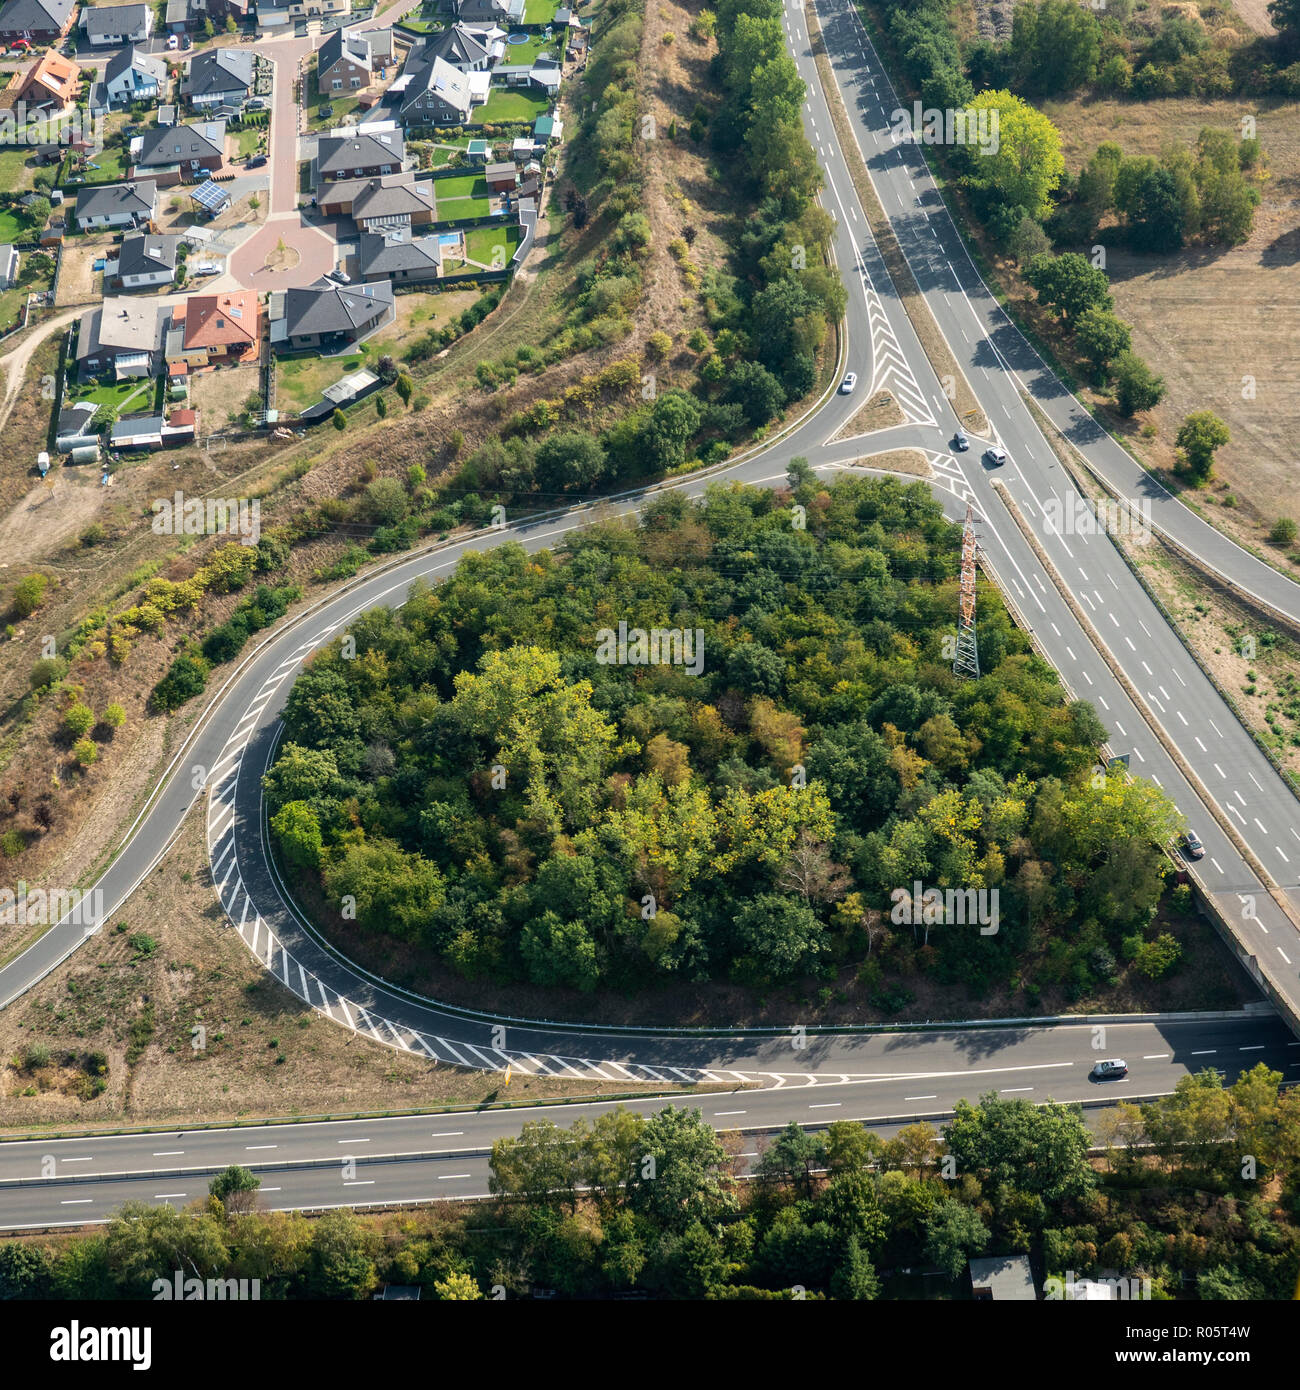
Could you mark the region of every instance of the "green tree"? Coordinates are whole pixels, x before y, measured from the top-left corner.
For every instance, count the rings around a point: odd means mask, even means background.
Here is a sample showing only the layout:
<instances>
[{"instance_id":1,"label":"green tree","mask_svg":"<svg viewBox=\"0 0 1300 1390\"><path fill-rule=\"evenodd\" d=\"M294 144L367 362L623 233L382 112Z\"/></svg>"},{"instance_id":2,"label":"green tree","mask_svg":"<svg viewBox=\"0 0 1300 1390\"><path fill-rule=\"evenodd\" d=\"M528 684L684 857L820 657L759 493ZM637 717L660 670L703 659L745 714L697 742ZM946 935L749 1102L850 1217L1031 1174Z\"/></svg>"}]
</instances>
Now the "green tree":
<instances>
[{"instance_id":1,"label":"green tree","mask_svg":"<svg viewBox=\"0 0 1300 1390\"><path fill-rule=\"evenodd\" d=\"M1073 0L1041 0L1040 4L1026 3L1018 5L1015 10L1009 56L1021 89L1051 96L1068 94L1091 82L1096 74L1100 55L1102 29L1096 17Z\"/></svg>"},{"instance_id":2,"label":"green tree","mask_svg":"<svg viewBox=\"0 0 1300 1390\"><path fill-rule=\"evenodd\" d=\"M1109 281L1104 271L1090 263L1086 257L1078 253L1066 253L1058 256L1039 256L1031 262L1026 272L1026 279L1037 291L1038 301L1059 311L1068 325L1072 325L1088 309L1110 307Z\"/></svg>"},{"instance_id":3,"label":"green tree","mask_svg":"<svg viewBox=\"0 0 1300 1390\"><path fill-rule=\"evenodd\" d=\"M825 930L811 909L804 903L782 894L762 893L743 904L736 916L734 929L737 954L735 971L739 977L758 982L774 982L793 978L814 968L825 950Z\"/></svg>"},{"instance_id":4,"label":"green tree","mask_svg":"<svg viewBox=\"0 0 1300 1390\"><path fill-rule=\"evenodd\" d=\"M436 1299L443 1301L474 1301L481 1300L485 1297L471 1274L452 1271L443 1279L434 1281L433 1289Z\"/></svg>"},{"instance_id":5,"label":"green tree","mask_svg":"<svg viewBox=\"0 0 1300 1390\"><path fill-rule=\"evenodd\" d=\"M975 1210L958 1201L950 1199L940 1202L930 1213L926 1221L925 1256L951 1279L957 1279L971 1258L980 1254L987 1248L990 1236L988 1228Z\"/></svg>"},{"instance_id":6,"label":"green tree","mask_svg":"<svg viewBox=\"0 0 1300 1390\"><path fill-rule=\"evenodd\" d=\"M271 819L271 828L286 859L297 867L314 870L320 866L323 849L323 842L320 821L312 807L304 801L292 801L285 804Z\"/></svg>"},{"instance_id":7,"label":"green tree","mask_svg":"<svg viewBox=\"0 0 1300 1390\"><path fill-rule=\"evenodd\" d=\"M374 1240L351 1211L329 1211L316 1221L312 1231L310 1255L308 1261L308 1285L312 1294L320 1299L365 1299L379 1282L373 1256Z\"/></svg>"},{"instance_id":8,"label":"green tree","mask_svg":"<svg viewBox=\"0 0 1300 1390\"><path fill-rule=\"evenodd\" d=\"M988 1174L992 1181L1010 1184L1050 1202L1081 1196L1095 1185L1096 1177L1087 1160L1091 1138L1078 1107L1051 1102L1039 1107L1021 1099L1006 1100L991 1092L981 1097L977 1107L958 1099L953 1119L943 1128L944 1136L960 1173Z\"/></svg>"},{"instance_id":9,"label":"green tree","mask_svg":"<svg viewBox=\"0 0 1300 1390\"><path fill-rule=\"evenodd\" d=\"M256 1194L260 1186L260 1179L250 1169L237 1165L231 1165L213 1178L209 1185L209 1194L221 1203L226 1215L230 1217L253 1210L256 1203Z\"/></svg>"},{"instance_id":10,"label":"green tree","mask_svg":"<svg viewBox=\"0 0 1300 1390\"><path fill-rule=\"evenodd\" d=\"M627 1206L664 1229L683 1232L695 1220L710 1225L735 1207L727 1176L727 1158L714 1130L703 1119L700 1111L667 1107L648 1119L642 1134L642 1148L626 1187Z\"/></svg>"},{"instance_id":11,"label":"green tree","mask_svg":"<svg viewBox=\"0 0 1300 1390\"><path fill-rule=\"evenodd\" d=\"M117 730L125 724L127 716L123 706L116 702L110 702L105 708L103 716L103 723L110 729Z\"/></svg>"},{"instance_id":12,"label":"green tree","mask_svg":"<svg viewBox=\"0 0 1300 1390\"><path fill-rule=\"evenodd\" d=\"M1212 475L1215 451L1231 440L1228 425L1210 410L1194 411L1187 416L1179 430L1176 441L1183 468L1199 486Z\"/></svg>"},{"instance_id":13,"label":"green tree","mask_svg":"<svg viewBox=\"0 0 1300 1390\"><path fill-rule=\"evenodd\" d=\"M1151 409L1163 398L1165 391L1164 379L1155 374L1142 359L1128 349L1118 354L1112 365L1116 404L1121 414L1128 418L1139 411Z\"/></svg>"},{"instance_id":14,"label":"green tree","mask_svg":"<svg viewBox=\"0 0 1300 1390\"><path fill-rule=\"evenodd\" d=\"M1050 119L1005 89L980 92L970 104L976 113L997 111L997 146L995 150L971 144L965 147L966 178L974 187L987 189L999 202L1041 221L1051 211L1051 200L1065 170L1060 134Z\"/></svg>"},{"instance_id":15,"label":"green tree","mask_svg":"<svg viewBox=\"0 0 1300 1390\"><path fill-rule=\"evenodd\" d=\"M494 1195L522 1200L531 1205L564 1205L573 1211L577 1202L578 1160L586 1127L581 1123L568 1131L547 1119L525 1122L518 1137L497 1139L493 1144L489 1161L489 1189Z\"/></svg>"},{"instance_id":16,"label":"green tree","mask_svg":"<svg viewBox=\"0 0 1300 1390\"><path fill-rule=\"evenodd\" d=\"M763 1151L755 1170L759 1181L766 1186L778 1188L791 1187L801 1199L810 1199L814 1193L815 1175L825 1166L825 1149L818 1137L805 1131L792 1121L773 1138Z\"/></svg>"},{"instance_id":17,"label":"green tree","mask_svg":"<svg viewBox=\"0 0 1300 1390\"><path fill-rule=\"evenodd\" d=\"M1079 316L1075 324L1075 341L1081 352L1091 364L1098 380L1104 380L1110 363L1121 353L1131 348L1131 329L1109 308L1099 304L1085 309Z\"/></svg>"}]
</instances>

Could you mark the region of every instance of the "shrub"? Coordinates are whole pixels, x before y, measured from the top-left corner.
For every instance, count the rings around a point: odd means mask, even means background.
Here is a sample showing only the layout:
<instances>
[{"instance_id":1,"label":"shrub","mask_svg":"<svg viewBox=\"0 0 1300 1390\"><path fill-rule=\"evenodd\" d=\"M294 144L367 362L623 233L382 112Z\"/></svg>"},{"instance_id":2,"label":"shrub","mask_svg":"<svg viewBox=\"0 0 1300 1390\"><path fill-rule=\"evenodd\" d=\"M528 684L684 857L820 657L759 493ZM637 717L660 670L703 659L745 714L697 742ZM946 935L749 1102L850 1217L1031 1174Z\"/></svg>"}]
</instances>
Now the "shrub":
<instances>
[{"instance_id":1,"label":"shrub","mask_svg":"<svg viewBox=\"0 0 1300 1390\"><path fill-rule=\"evenodd\" d=\"M1269 540L1276 544L1288 544L1296 539L1297 533L1297 525L1295 521L1287 516L1278 519L1271 528L1269 534Z\"/></svg>"},{"instance_id":2,"label":"shrub","mask_svg":"<svg viewBox=\"0 0 1300 1390\"><path fill-rule=\"evenodd\" d=\"M16 858L26 849L26 840L22 833L14 828L0 836L0 853L9 858Z\"/></svg>"},{"instance_id":3,"label":"shrub","mask_svg":"<svg viewBox=\"0 0 1300 1390\"><path fill-rule=\"evenodd\" d=\"M12 608L17 615L24 618L31 615L39 606L43 600L48 586L48 578L42 574L37 573L26 576L15 585L12 597Z\"/></svg>"},{"instance_id":4,"label":"shrub","mask_svg":"<svg viewBox=\"0 0 1300 1390\"><path fill-rule=\"evenodd\" d=\"M62 658L54 657L52 658L43 658L34 663L29 678L29 682L33 690L43 689L63 679L68 672L68 662Z\"/></svg>"},{"instance_id":5,"label":"shrub","mask_svg":"<svg viewBox=\"0 0 1300 1390\"><path fill-rule=\"evenodd\" d=\"M84 737L77 740L73 747L73 755L78 764L84 767L92 764L97 760L98 754L97 747L91 739Z\"/></svg>"},{"instance_id":6,"label":"shrub","mask_svg":"<svg viewBox=\"0 0 1300 1390\"><path fill-rule=\"evenodd\" d=\"M657 331L649 336L646 342L647 355L657 361L663 360L668 354L672 347L672 337L664 331Z\"/></svg>"},{"instance_id":7,"label":"shrub","mask_svg":"<svg viewBox=\"0 0 1300 1390\"><path fill-rule=\"evenodd\" d=\"M204 690L209 669L208 663L200 657L183 653L175 659L167 673L154 688L151 698L155 708L161 712L170 712Z\"/></svg>"},{"instance_id":8,"label":"shrub","mask_svg":"<svg viewBox=\"0 0 1300 1390\"><path fill-rule=\"evenodd\" d=\"M332 417L332 421L335 428L340 431L346 430L347 420L346 416L342 410L336 409Z\"/></svg>"},{"instance_id":9,"label":"shrub","mask_svg":"<svg viewBox=\"0 0 1300 1390\"><path fill-rule=\"evenodd\" d=\"M126 721L126 713L124 709L119 703L113 702L106 707L103 716L103 723L111 729L116 730L124 725Z\"/></svg>"},{"instance_id":10,"label":"shrub","mask_svg":"<svg viewBox=\"0 0 1300 1390\"><path fill-rule=\"evenodd\" d=\"M93 710L83 702L77 701L72 704L64 714L64 726L73 736L79 738L86 735L95 722Z\"/></svg>"}]
</instances>

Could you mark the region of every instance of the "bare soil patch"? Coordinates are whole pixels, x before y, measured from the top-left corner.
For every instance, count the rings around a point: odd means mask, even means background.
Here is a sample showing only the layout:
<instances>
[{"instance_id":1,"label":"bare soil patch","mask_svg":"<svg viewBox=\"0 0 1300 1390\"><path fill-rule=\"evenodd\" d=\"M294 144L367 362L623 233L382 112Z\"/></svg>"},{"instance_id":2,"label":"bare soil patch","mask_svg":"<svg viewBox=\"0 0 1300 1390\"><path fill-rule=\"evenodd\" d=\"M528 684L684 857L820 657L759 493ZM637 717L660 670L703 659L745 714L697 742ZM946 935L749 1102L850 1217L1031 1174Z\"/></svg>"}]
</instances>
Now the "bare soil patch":
<instances>
[{"instance_id":1,"label":"bare soil patch","mask_svg":"<svg viewBox=\"0 0 1300 1390\"><path fill-rule=\"evenodd\" d=\"M9 566L27 565L37 561L88 525L99 509L101 493L98 474L94 470L73 472L63 468L57 468L31 489L0 523L0 554Z\"/></svg>"},{"instance_id":2,"label":"bare soil patch","mask_svg":"<svg viewBox=\"0 0 1300 1390\"><path fill-rule=\"evenodd\" d=\"M854 461L852 466L910 474L926 478L933 477L933 472L929 462L924 453L917 449L906 448L887 451L860 457Z\"/></svg>"},{"instance_id":3,"label":"bare soil patch","mask_svg":"<svg viewBox=\"0 0 1300 1390\"><path fill-rule=\"evenodd\" d=\"M62 262L56 296L56 307L98 303L102 296L102 273L91 270L93 263L109 254L115 245L112 235L104 233L66 239L63 247Z\"/></svg>"},{"instance_id":4,"label":"bare soil patch","mask_svg":"<svg viewBox=\"0 0 1300 1390\"><path fill-rule=\"evenodd\" d=\"M260 396L260 369L254 365L222 368L195 374L191 381L191 404L202 413L201 432L208 433L222 429L242 412L245 402L252 396Z\"/></svg>"}]
</instances>

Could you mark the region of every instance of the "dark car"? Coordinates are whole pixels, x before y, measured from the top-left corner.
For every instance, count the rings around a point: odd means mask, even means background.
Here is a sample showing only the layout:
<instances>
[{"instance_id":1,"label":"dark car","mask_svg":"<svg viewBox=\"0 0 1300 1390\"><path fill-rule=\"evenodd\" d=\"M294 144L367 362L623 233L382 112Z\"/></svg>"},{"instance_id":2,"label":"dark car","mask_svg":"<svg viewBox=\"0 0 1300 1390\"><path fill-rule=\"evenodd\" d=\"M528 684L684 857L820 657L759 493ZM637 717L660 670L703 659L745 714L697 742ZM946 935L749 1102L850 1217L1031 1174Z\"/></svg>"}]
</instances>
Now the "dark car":
<instances>
[{"instance_id":1,"label":"dark car","mask_svg":"<svg viewBox=\"0 0 1300 1390\"><path fill-rule=\"evenodd\" d=\"M963 430L958 429L953 440L953 447L958 451L965 451L969 449L969 439Z\"/></svg>"},{"instance_id":2,"label":"dark car","mask_svg":"<svg viewBox=\"0 0 1300 1390\"><path fill-rule=\"evenodd\" d=\"M250 157L246 160L245 168L256 168L266 165L268 161L266 155L262 154L257 154Z\"/></svg>"},{"instance_id":3,"label":"dark car","mask_svg":"<svg viewBox=\"0 0 1300 1390\"><path fill-rule=\"evenodd\" d=\"M1127 1063L1122 1059L1108 1059L1097 1062L1091 1070L1090 1075L1096 1080L1118 1079L1127 1076L1128 1070Z\"/></svg>"},{"instance_id":4,"label":"dark car","mask_svg":"<svg viewBox=\"0 0 1300 1390\"><path fill-rule=\"evenodd\" d=\"M182 35L181 38L180 46L183 51L192 48L192 39L187 35Z\"/></svg>"},{"instance_id":5,"label":"dark car","mask_svg":"<svg viewBox=\"0 0 1300 1390\"><path fill-rule=\"evenodd\" d=\"M1188 830L1184 837L1184 846L1187 856L1194 860L1198 860L1205 856L1205 847L1194 831Z\"/></svg>"}]
</instances>

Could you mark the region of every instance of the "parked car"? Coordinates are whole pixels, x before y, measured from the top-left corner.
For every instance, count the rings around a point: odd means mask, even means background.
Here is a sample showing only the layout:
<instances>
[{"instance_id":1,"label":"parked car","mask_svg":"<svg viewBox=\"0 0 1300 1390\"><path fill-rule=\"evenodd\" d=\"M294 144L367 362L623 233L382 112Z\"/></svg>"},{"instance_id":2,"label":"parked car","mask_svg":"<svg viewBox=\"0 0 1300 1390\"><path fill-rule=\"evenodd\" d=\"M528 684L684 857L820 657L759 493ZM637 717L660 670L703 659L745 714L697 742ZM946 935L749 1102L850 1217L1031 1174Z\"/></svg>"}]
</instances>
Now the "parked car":
<instances>
[{"instance_id":1,"label":"parked car","mask_svg":"<svg viewBox=\"0 0 1300 1390\"><path fill-rule=\"evenodd\" d=\"M1205 856L1205 847L1193 830L1188 830L1184 836L1184 846L1187 856L1193 860L1199 860Z\"/></svg>"},{"instance_id":2,"label":"parked car","mask_svg":"<svg viewBox=\"0 0 1300 1390\"><path fill-rule=\"evenodd\" d=\"M256 154L247 158L245 168L257 168L266 165L268 161L266 154Z\"/></svg>"},{"instance_id":3,"label":"parked car","mask_svg":"<svg viewBox=\"0 0 1300 1390\"><path fill-rule=\"evenodd\" d=\"M179 37L174 34L170 34L166 41L166 48L169 50L176 50L179 46Z\"/></svg>"},{"instance_id":4,"label":"parked car","mask_svg":"<svg viewBox=\"0 0 1300 1390\"><path fill-rule=\"evenodd\" d=\"M252 111L260 111L268 108L268 101L264 98L255 96L247 100L245 104L246 109Z\"/></svg>"},{"instance_id":5,"label":"parked car","mask_svg":"<svg viewBox=\"0 0 1300 1390\"><path fill-rule=\"evenodd\" d=\"M958 451L967 451L969 448L969 439L965 432L959 428L953 440L953 447Z\"/></svg>"},{"instance_id":6,"label":"parked car","mask_svg":"<svg viewBox=\"0 0 1300 1390\"><path fill-rule=\"evenodd\" d=\"M351 277L342 270L337 269L329 272L330 278L341 284L347 284L351 283Z\"/></svg>"},{"instance_id":7,"label":"parked car","mask_svg":"<svg viewBox=\"0 0 1300 1390\"><path fill-rule=\"evenodd\" d=\"M1007 461L1007 456L1006 451L999 446L990 446L985 452L985 458L992 467L1001 467Z\"/></svg>"},{"instance_id":8,"label":"parked car","mask_svg":"<svg viewBox=\"0 0 1300 1390\"><path fill-rule=\"evenodd\" d=\"M193 269L193 274L197 277L203 277L219 274L219 268L217 264L209 261L200 261Z\"/></svg>"},{"instance_id":9,"label":"parked car","mask_svg":"<svg viewBox=\"0 0 1300 1390\"><path fill-rule=\"evenodd\" d=\"M10 46L13 52L31 52L31 46L29 41L20 38L14 41Z\"/></svg>"},{"instance_id":10,"label":"parked car","mask_svg":"<svg viewBox=\"0 0 1300 1390\"><path fill-rule=\"evenodd\" d=\"M1096 1080L1118 1079L1127 1075L1128 1071L1127 1063L1122 1059L1106 1059L1096 1063L1089 1074Z\"/></svg>"},{"instance_id":11,"label":"parked car","mask_svg":"<svg viewBox=\"0 0 1300 1390\"><path fill-rule=\"evenodd\" d=\"M856 373L848 372L843 379L839 390L841 394L850 394L855 390L857 379Z\"/></svg>"},{"instance_id":12,"label":"parked car","mask_svg":"<svg viewBox=\"0 0 1300 1390\"><path fill-rule=\"evenodd\" d=\"M182 35L181 37L180 46L182 50L188 50L192 48L192 40L189 35Z\"/></svg>"}]
</instances>

